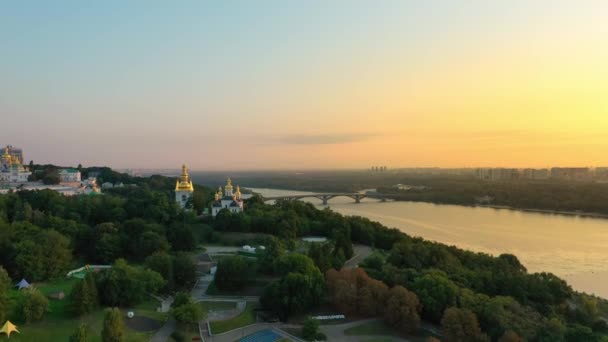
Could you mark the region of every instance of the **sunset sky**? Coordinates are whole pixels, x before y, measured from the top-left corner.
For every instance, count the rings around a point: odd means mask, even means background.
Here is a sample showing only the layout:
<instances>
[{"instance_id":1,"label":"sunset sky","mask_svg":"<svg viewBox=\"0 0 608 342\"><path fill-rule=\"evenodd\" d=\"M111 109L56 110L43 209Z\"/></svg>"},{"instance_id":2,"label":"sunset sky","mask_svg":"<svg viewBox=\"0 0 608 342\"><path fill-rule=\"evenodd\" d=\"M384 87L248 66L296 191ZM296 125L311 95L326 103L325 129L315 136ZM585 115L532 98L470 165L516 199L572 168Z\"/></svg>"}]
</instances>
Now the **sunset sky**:
<instances>
[{"instance_id":1,"label":"sunset sky","mask_svg":"<svg viewBox=\"0 0 608 342\"><path fill-rule=\"evenodd\" d=\"M0 143L23 147L27 158L39 163L105 165L114 167L155 168L179 167L184 161L194 169L356 168L383 165L391 167L429 166L450 167L500 166L528 167L567 166L608 166L608 1L485 1L278 1L13 1L0 1Z\"/></svg>"}]
</instances>

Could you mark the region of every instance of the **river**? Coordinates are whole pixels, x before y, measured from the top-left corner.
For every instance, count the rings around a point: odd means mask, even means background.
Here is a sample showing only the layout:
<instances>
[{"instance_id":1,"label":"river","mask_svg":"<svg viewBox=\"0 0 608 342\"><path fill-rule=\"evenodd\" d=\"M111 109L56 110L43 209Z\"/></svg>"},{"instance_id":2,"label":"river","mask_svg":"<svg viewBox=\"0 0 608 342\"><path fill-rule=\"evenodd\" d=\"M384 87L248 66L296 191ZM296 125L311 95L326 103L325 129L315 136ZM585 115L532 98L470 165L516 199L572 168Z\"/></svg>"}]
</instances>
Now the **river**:
<instances>
[{"instance_id":1,"label":"river","mask_svg":"<svg viewBox=\"0 0 608 342\"><path fill-rule=\"evenodd\" d=\"M565 279L576 290L594 294L608 299L608 219L538 213L504 209L450 205L440 205L416 202L382 202L372 199L365 199L357 205L351 198L337 197L329 201L329 207L334 211L347 215L356 215L366 217L390 227L394 227L408 234L474 251L490 253L494 255L509 253L516 255L530 272L551 272ZM301 194L310 194L309 192L255 188L251 190L266 197ZM305 199L320 208L324 207L319 199Z\"/></svg>"}]
</instances>

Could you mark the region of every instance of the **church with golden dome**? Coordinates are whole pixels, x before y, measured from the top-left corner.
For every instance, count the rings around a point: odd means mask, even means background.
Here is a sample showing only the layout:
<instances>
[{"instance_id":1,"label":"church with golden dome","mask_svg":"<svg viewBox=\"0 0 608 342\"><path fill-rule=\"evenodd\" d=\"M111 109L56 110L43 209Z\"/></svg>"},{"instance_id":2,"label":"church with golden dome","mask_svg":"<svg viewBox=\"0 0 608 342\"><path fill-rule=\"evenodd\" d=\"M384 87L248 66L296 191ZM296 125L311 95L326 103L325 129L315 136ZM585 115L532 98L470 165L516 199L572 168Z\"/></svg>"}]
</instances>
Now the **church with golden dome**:
<instances>
[{"instance_id":1,"label":"church with golden dome","mask_svg":"<svg viewBox=\"0 0 608 342\"><path fill-rule=\"evenodd\" d=\"M242 195L239 186L236 187L236 191L233 191L234 189L230 178L228 178L227 183L223 191L221 186L215 194L214 201L212 205L212 216L215 217L220 211L224 209L228 210L233 213L239 213L244 211Z\"/></svg>"},{"instance_id":2,"label":"church with golden dome","mask_svg":"<svg viewBox=\"0 0 608 342\"><path fill-rule=\"evenodd\" d=\"M7 146L4 151L0 160L0 182L5 183L23 183L27 182L31 172L26 169L22 164L21 155L16 155L10 151L11 146Z\"/></svg>"},{"instance_id":3,"label":"church with golden dome","mask_svg":"<svg viewBox=\"0 0 608 342\"><path fill-rule=\"evenodd\" d=\"M184 164L182 167L182 173L179 179L177 180L175 190L176 202L184 209L191 209L191 202L193 195L194 189L192 181L190 179L186 165Z\"/></svg>"}]
</instances>

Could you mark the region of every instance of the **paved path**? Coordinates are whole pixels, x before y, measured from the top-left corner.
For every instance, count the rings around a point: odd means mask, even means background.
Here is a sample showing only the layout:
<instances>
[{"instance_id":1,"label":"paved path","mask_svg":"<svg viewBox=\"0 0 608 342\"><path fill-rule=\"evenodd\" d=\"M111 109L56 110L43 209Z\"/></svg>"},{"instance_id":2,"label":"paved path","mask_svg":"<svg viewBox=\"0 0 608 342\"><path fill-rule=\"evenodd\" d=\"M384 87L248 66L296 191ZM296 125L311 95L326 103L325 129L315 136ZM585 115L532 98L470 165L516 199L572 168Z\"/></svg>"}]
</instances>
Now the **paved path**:
<instances>
[{"instance_id":1,"label":"paved path","mask_svg":"<svg viewBox=\"0 0 608 342\"><path fill-rule=\"evenodd\" d=\"M361 262L370 255L371 255L373 251L371 247L363 245L353 245L353 250L354 254L352 258L345 262L344 267L347 268L354 268L359 266L357 265Z\"/></svg>"},{"instance_id":2,"label":"paved path","mask_svg":"<svg viewBox=\"0 0 608 342\"><path fill-rule=\"evenodd\" d=\"M176 322L173 318L169 318L167 322L154 334L150 340L150 342L165 342L175 330L176 326Z\"/></svg>"}]
</instances>

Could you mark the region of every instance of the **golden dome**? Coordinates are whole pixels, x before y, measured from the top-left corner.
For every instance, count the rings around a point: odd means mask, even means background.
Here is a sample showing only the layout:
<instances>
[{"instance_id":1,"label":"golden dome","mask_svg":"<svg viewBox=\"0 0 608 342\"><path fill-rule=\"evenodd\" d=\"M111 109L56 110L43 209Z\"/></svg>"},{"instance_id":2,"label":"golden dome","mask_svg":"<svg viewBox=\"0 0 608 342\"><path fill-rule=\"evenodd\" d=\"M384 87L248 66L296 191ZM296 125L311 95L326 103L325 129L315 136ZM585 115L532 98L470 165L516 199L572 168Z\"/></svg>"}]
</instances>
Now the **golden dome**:
<instances>
[{"instance_id":1,"label":"golden dome","mask_svg":"<svg viewBox=\"0 0 608 342\"><path fill-rule=\"evenodd\" d=\"M176 182L176 191L190 191L190 192L194 191L193 185L192 182L189 178L189 176L187 168L185 164L183 164L182 169L182 173L180 178L181 179Z\"/></svg>"},{"instance_id":2,"label":"golden dome","mask_svg":"<svg viewBox=\"0 0 608 342\"><path fill-rule=\"evenodd\" d=\"M2 156L2 160L10 160L11 158L11 156L9 152L9 148L5 146L4 153Z\"/></svg>"},{"instance_id":3,"label":"golden dome","mask_svg":"<svg viewBox=\"0 0 608 342\"><path fill-rule=\"evenodd\" d=\"M230 177L228 177L227 180L227 184L225 188L227 190L231 191L233 188L232 183Z\"/></svg>"}]
</instances>

